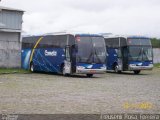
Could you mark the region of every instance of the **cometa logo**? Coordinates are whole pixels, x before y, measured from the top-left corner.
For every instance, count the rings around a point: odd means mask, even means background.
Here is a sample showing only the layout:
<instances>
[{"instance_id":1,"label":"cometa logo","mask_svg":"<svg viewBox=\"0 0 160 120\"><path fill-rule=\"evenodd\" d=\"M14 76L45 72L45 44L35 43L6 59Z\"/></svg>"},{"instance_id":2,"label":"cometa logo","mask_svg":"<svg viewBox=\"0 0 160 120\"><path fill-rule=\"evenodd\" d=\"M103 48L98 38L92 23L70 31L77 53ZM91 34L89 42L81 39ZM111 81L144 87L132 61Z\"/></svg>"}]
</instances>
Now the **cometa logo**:
<instances>
[{"instance_id":1,"label":"cometa logo","mask_svg":"<svg viewBox=\"0 0 160 120\"><path fill-rule=\"evenodd\" d=\"M55 51L49 51L45 50L45 56L57 56L57 52Z\"/></svg>"}]
</instances>

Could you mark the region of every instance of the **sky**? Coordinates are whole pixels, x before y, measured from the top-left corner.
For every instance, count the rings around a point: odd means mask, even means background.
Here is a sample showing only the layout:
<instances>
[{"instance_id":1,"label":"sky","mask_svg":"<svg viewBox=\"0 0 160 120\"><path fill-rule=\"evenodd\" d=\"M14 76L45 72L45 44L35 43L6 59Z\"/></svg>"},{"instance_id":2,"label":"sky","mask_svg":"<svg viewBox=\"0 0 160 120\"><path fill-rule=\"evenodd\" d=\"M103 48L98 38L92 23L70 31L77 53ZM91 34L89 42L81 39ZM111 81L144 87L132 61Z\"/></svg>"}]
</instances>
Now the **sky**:
<instances>
[{"instance_id":1,"label":"sky","mask_svg":"<svg viewBox=\"0 0 160 120\"><path fill-rule=\"evenodd\" d=\"M5 6L24 10L23 23L23 30L25 34L31 34L31 35L48 33L66 31L74 31L92 33L112 33L118 35L140 35L152 37L156 37L160 38L160 0L3 0L0 2L0 6Z\"/></svg>"}]
</instances>

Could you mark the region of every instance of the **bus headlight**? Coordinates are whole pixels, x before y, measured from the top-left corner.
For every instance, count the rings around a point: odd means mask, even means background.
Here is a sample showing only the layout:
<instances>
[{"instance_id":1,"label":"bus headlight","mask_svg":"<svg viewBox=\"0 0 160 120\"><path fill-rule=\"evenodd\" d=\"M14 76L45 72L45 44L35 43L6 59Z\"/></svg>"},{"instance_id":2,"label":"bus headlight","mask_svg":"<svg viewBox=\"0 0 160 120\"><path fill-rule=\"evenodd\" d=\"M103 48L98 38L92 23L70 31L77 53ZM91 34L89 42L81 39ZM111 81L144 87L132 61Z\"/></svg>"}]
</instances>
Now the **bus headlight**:
<instances>
[{"instance_id":1,"label":"bus headlight","mask_svg":"<svg viewBox=\"0 0 160 120\"><path fill-rule=\"evenodd\" d=\"M77 69L82 70L86 68L83 66L77 66Z\"/></svg>"},{"instance_id":2,"label":"bus headlight","mask_svg":"<svg viewBox=\"0 0 160 120\"><path fill-rule=\"evenodd\" d=\"M135 64L130 64L130 67L135 67L137 65Z\"/></svg>"},{"instance_id":3,"label":"bus headlight","mask_svg":"<svg viewBox=\"0 0 160 120\"><path fill-rule=\"evenodd\" d=\"M107 69L105 65L104 66L99 69Z\"/></svg>"}]
</instances>

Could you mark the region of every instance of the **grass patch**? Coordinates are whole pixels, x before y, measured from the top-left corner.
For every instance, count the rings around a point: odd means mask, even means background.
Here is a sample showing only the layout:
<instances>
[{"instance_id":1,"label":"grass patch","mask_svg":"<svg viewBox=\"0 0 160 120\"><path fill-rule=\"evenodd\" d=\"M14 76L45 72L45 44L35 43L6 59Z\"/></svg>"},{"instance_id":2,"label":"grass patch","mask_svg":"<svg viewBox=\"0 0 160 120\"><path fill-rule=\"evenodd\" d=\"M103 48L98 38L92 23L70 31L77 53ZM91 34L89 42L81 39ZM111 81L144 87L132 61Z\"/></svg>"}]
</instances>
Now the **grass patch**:
<instances>
[{"instance_id":1,"label":"grass patch","mask_svg":"<svg viewBox=\"0 0 160 120\"><path fill-rule=\"evenodd\" d=\"M160 68L160 63L156 63L155 65L154 63L154 67Z\"/></svg>"},{"instance_id":2,"label":"grass patch","mask_svg":"<svg viewBox=\"0 0 160 120\"><path fill-rule=\"evenodd\" d=\"M7 73L5 74L9 73L7 74L18 73L23 73L21 74L27 73L31 73L27 70L19 69L5 68L0 68L0 74L4 74Z\"/></svg>"}]
</instances>

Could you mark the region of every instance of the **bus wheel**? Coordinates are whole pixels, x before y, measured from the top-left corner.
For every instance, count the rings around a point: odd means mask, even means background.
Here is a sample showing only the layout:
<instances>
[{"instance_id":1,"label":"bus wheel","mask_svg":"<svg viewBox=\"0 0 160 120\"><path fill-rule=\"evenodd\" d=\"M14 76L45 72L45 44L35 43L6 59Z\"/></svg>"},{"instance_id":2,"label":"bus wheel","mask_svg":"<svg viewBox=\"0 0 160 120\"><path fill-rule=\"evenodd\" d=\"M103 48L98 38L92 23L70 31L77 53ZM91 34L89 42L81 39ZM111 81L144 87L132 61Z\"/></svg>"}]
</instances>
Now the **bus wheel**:
<instances>
[{"instance_id":1,"label":"bus wheel","mask_svg":"<svg viewBox=\"0 0 160 120\"><path fill-rule=\"evenodd\" d=\"M34 66L32 62L30 65L30 71L33 72L34 72Z\"/></svg>"},{"instance_id":2,"label":"bus wheel","mask_svg":"<svg viewBox=\"0 0 160 120\"><path fill-rule=\"evenodd\" d=\"M135 73L133 74L138 74L142 71L139 70L137 70L133 72Z\"/></svg>"},{"instance_id":3,"label":"bus wheel","mask_svg":"<svg viewBox=\"0 0 160 120\"><path fill-rule=\"evenodd\" d=\"M87 74L87 77L93 77L93 74Z\"/></svg>"},{"instance_id":4,"label":"bus wheel","mask_svg":"<svg viewBox=\"0 0 160 120\"><path fill-rule=\"evenodd\" d=\"M115 65L114 70L116 73L120 73L122 72L118 69L118 65Z\"/></svg>"}]
</instances>

